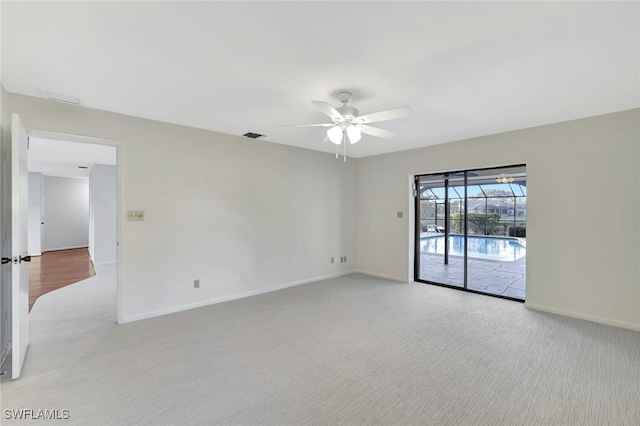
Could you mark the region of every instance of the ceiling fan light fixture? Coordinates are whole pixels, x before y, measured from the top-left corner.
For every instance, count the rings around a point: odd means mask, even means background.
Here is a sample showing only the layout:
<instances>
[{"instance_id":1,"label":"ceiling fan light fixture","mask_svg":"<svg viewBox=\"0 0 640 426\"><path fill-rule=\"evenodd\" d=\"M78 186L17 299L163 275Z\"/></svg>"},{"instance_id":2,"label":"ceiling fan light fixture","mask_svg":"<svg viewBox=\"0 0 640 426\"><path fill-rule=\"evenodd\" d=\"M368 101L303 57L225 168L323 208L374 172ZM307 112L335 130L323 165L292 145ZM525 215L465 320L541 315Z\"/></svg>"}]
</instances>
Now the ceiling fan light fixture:
<instances>
[{"instance_id":1,"label":"ceiling fan light fixture","mask_svg":"<svg viewBox=\"0 0 640 426\"><path fill-rule=\"evenodd\" d=\"M327 131L327 135L332 143L336 144L337 145L341 144L343 136L343 132L341 127L339 126L333 126Z\"/></svg>"},{"instance_id":2,"label":"ceiling fan light fixture","mask_svg":"<svg viewBox=\"0 0 640 426\"><path fill-rule=\"evenodd\" d=\"M413 113L409 107L403 107L369 113L361 116L359 110L347 104L352 98L352 91L341 90L335 95L342 104L340 107L334 107L330 104L324 101L319 101L311 100L312 104L316 107L325 115L331 119L331 123L318 123L294 125L286 127L319 127L328 128L324 142L329 141L336 145L336 159L338 156L338 148L344 141L343 150L343 154L346 162L346 152L347 138L352 145L360 141L363 133L371 136L389 139L394 137L395 133L370 125L372 123L397 119L410 115Z\"/></svg>"},{"instance_id":3,"label":"ceiling fan light fixture","mask_svg":"<svg viewBox=\"0 0 640 426\"><path fill-rule=\"evenodd\" d=\"M346 132L350 142L353 144L357 143L361 138L362 134L361 133L361 129L353 125L349 125L346 129Z\"/></svg>"},{"instance_id":4,"label":"ceiling fan light fixture","mask_svg":"<svg viewBox=\"0 0 640 426\"><path fill-rule=\"evenodd\" d=\"M515 181L515 178L513 177L507 177L506 175L502 174L495 180L499 183L506 184L507 184L511 183Z\"/></svg>"}]
</instances>

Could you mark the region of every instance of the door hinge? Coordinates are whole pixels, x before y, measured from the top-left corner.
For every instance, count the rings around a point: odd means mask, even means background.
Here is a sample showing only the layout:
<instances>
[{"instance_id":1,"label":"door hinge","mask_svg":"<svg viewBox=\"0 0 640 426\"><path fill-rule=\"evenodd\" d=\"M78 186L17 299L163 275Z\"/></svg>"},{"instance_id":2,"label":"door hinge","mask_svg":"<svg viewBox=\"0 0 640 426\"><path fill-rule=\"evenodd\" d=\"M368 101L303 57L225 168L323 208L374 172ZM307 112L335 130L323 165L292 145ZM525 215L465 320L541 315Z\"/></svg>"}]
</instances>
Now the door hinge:
<instances>
[{"instance_id":1,"label":"door hinge","mask_svg":"<svg viewBox=\"0 0 640 426\"><path fill-rule=\"evenodd\" d=\"M418 195L418 193L416 183L413 183L413 197L417 197Z\"/></svg>"}]
</instances>

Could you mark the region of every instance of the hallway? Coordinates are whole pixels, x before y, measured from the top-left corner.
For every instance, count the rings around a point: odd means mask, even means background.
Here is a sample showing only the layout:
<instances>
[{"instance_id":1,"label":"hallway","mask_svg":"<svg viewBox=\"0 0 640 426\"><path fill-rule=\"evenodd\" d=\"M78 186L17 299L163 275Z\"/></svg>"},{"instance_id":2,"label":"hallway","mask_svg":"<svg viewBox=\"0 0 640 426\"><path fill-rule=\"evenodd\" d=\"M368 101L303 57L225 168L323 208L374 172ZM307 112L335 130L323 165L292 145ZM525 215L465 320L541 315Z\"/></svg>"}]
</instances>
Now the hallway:
<instances>
[{"instance_id":1,"label":"hallway","mask_svg":"<svg viewBox=\"0 0 640 426\"><path fill-rule=\"evenodd\" d=\"M94 276L96 273L87 248L82 248L45 252L41 256L33 256L28 268L29 274L29 310L30 312L37 298L47 293Z\"/></svg>"}]
</instances>

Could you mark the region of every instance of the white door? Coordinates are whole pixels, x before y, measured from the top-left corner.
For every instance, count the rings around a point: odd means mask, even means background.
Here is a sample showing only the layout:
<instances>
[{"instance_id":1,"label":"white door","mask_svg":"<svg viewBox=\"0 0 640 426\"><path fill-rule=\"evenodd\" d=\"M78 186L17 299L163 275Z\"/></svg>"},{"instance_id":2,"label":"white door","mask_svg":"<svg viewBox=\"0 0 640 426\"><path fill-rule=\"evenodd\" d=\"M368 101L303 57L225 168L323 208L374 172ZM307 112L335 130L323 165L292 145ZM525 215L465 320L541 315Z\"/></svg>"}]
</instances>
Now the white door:
<instances>
[{"instance_id":1,"label":"white door","mask_svg":"<svg viewBox=\"0 0 640 426\"><path fill-rule=\"evenodd\" d=\"M12 225L12 289L12 378L15 379L19 377L26 355L29 338L29 320L28 316L29 292L27 262L31 259L28 255L28 240L27 235L28 223L28 184L27 161L27 150L28 138L19 116L13 113L11 132L11 179L12 201L11 209Z\"/></svg>"},{"instance_id":2,"label":"white door","mask_svg":"<svg viewBox=\"0 0 640 426\"><path fill-rule=\"evenodd\" d=\"M40 249L40 256L43 252L44 244L44 237L45 217L44 202L45 192L43 178L41 175L40 185L41 189L40 198L40 241L39 245Z\"/></svg>"},{"instance_id":3,"label":"white door","mask_svg":"<svg viewBox=\"0 0 640 426\"><path fill-rule=\"evenodd\" d=\"M11 370L11 360L9 356L11 349L12 329L11 325L12 317L12 302L11 295L12 277L11 224L11 144L9 133L0 128L0 251L2 262L0 269L0 360L1 368L0 375Z\"/></svg>"}]
</instances>

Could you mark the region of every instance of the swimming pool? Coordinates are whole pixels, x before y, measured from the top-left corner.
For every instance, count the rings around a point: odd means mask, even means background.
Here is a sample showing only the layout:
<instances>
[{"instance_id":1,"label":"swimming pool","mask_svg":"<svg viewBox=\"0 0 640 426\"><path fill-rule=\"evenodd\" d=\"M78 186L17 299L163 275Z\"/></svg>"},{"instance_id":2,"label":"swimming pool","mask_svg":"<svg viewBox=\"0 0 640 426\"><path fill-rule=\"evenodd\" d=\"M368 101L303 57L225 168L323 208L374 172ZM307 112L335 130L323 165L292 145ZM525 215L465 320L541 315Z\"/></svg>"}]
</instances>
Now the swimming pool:
<instances>
[{"instance_id":1,"label":"swimming pool","mask_svg":"<svg viewBox=\"0 0 640 426\"><path fill-rule=\"evenodd\" d=\"M495 237L475 236L468 236L468 257L472 258L503 261L514 261L526 256L526 247L516 239ZM439 236L432 236L420 238L420 252L427 254L439 254L444 255L444 245L445 247L444 235ZM455 256L464 256L464 237L460 235L449 235L449 254Z\"/></svg>"}]
</instances>

